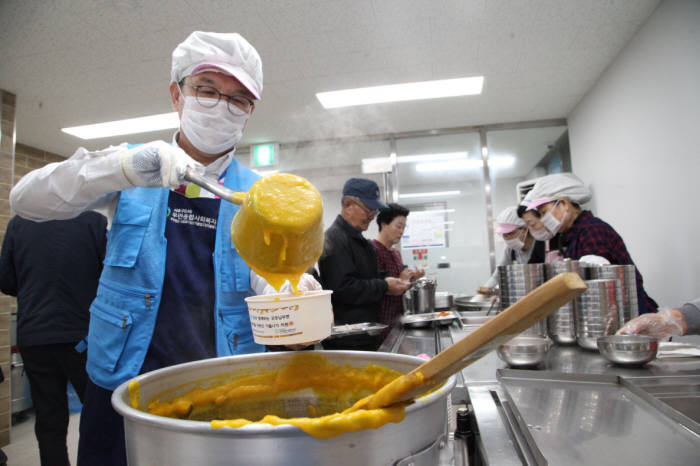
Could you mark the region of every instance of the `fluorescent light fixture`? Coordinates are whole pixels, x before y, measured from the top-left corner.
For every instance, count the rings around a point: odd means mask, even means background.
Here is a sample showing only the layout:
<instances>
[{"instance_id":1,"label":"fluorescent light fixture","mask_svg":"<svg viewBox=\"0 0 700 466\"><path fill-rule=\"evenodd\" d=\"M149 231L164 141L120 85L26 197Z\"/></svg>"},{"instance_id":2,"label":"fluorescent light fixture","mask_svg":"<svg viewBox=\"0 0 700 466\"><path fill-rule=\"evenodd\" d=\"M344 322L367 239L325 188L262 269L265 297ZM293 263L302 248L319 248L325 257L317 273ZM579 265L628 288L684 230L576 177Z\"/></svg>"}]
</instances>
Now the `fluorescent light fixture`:
<instances>
[{"instance_id":1,"label":"fluorescent light fixture","mask_svg":"<svg viewBox=\"0 0 700 466\"><path fill-rule=\"evenodd\" d=\"M465 152L457 152L443 153L429 154L417 155L401 156L397 157L397 162L400 163L427 162L433 162L455 160L466 159L469 153Z\"/></svg>"},{"instance_id":2,"label":"fluorescent light fixture","mask_svg":"<svg viewBox=\"0 0 700 466\"><path fill-rule=\"evenodd\" d=\"M363 174L368 174L385 173L393 171L393 165L391 157L378 157L376 158L372 158L362 159L361 165Z\"/></svg>"},{"instance_id":3,"label":"fluorescent light fixture","mask_svg":"<svg viewBox=\"0 0 700 466\"><path fill-rule=\"evenodd\" d=\"M429 162L416 164L415 169L418 172L448 171L478 169L482 168L483 164L482 159L456 159L458 160L449 161ZM515 161L515 157L511 156L495 156L489 158L489 167L495 169L507 168L512 166Z\"/></svg>"},{"instance_id":4,"label":"fluorescent light fixture","mask_svg":"<svg viewBox=\"0 0 700 466\"><path fill-rule=\"evenodd\" d=\"M427 210L411 211L410 214L413 215L427 214L444 213L452 213L456 211L456 209L436 209L432 210Z\"/></svg>"},{"instance_id":5,"label":"fluorescent light fixture","mask_svg":"<svg viewBox=\"0 0 700 466\"><path fill-rule=\"evenodd\" d=\"M336 108L390 102L418 100L459 96L481 94L484 80L483 75L474 77L428 81L368 87L316 93L316 96L324 108Z\"/></svg>"},{"instance_id":6,"label":"fluorescent light fixture","mask_svg":"<svg viewBox=\"0 0 700 466\"><path fill-rule=\"evenodd\" d=\"M455 224L455 221L445 221L444 224L447 225L451 225Z\"/></svg>"},{"instance_id":7,"label":"fluorescent light fixture","mask_svg":"<svg viewBox=\"0 0 700 466\"><path fill-rule=\"evenodd\" d=\"M493 156L489 157L489 167L494 168L508 168L514 165L515 161L515 157L511 155L503 155L499 156Z\"/></svg>"},{"instance_id":8,"label":"fluorescent light fixture","mask_svg":"<svg viewBox=\"0 0 700 466\"><path fill-rule=\"evenodd\" d=\"M477 169L482 167L482 161L475 159L465 159L463 160L459 160L448 162L433 162L416 164L415 169L418 172L449 171L456 170Z\"/></svg>"},{"instance_id":9,"label":"fluorescent light fixture","mask_svg":"<svg viewBox=\"0 0 700 466\"><path fill-rule=\"evenodd\" d=\"M161 130L179 128L179 118L177 112L161 114L135 118L114 121L73 127L63 128L60 130L82 139L94 139L120 135L141 133Z\"/></svg>"},{"instance_id":10,"label":"fluorescent light fixture","mask_svg":"<svg viewBox=\"0 0 700 466\"><path fill-rule=\"evenodd\" d=\"M458 195L462 192L458 190L454 190L452 191L426 192L420 193L415 193L399 194L399 198L410 198L433 197L457 195Z\"/></svg>"}]
</instances>

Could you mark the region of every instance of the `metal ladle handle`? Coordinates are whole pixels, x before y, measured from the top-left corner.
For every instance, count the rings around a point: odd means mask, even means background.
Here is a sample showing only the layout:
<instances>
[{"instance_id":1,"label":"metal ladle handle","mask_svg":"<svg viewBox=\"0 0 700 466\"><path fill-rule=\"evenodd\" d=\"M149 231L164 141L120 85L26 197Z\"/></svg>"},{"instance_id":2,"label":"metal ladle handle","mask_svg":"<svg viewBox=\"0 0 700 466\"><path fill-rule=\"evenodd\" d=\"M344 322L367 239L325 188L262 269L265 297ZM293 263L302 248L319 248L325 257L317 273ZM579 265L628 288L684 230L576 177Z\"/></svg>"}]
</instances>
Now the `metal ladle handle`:
<instances>
[{"instance_id":1,"label":"metal ladle handle","mask_svg":"<svg viewBox=\"0 0 700 466\"><path fill-rule=\"evenodd\" d=\"M193 183L223 199L238 205L241 205L244 201L248 193L236 192L221 185L199 174L191 167L187 167L185 171L184 178L185 180Z\"/></svg>"}]
</instances>

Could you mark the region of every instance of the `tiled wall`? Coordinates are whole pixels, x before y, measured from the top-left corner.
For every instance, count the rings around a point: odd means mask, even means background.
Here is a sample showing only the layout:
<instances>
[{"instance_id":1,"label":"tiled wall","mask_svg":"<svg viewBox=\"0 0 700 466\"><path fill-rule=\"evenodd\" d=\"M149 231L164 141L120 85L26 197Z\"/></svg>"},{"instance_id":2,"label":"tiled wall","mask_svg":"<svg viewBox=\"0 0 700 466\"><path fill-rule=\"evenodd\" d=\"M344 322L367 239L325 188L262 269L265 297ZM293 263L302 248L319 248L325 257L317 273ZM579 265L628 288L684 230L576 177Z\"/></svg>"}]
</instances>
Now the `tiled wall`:
<instances>
[{"instance_id":1,"label":"tiled wall","mask_svg":"<svg viewBox=\"0 0 700 466\"><path fill-rule=\"evenodd\" d=\"M9 203L9 193L13 183L13 175L15 140L15 96L7 92L0 90L0 95L2 103L1 112L0 157L0 242L4 237L6 227L11 215ZM10 443L10 421L11 417L10 406L10 339L9 326L11 313L16 311L16 300L12 297L0 294L0 367L5 378L4 382L0 384L0 448Z\"/></svg>"},{"instance_id":2,"label":"tiled wall","mask_svg":"<svg viewBox=\"0 0 700 466\"><path fill-rule=\"evenodd\" d=\"M12 215L9 203L9 193L12 187L20 178L33 169L42 167L48 163L64 160L61 156L16 143L15 138L15 96L5 91L0 90L2 101L2 131L0 135L0 245L4 237L7 225ZM11 314L16 313L16 298L0 293L0 365L6 380L0 384L0 447L9 444L10 438L11 403L10 382L10 326Z\"/></svg>"}]
</instances>

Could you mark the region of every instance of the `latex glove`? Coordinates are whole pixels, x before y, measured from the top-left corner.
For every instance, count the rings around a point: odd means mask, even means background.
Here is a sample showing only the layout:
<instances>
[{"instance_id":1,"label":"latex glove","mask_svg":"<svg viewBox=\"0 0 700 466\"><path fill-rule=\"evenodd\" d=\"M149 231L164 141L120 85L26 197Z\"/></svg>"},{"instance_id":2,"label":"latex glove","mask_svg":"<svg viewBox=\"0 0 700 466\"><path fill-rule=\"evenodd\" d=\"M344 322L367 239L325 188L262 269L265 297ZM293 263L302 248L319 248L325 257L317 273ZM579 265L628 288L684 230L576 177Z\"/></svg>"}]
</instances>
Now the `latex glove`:
<instances>
[{"instance_id":1,"label":"latex glove","mask_svg":"<svg viewBox=\"0 0 700 466\"><path fill-rule=\"evenodd\" d=\"M190 166L200 173L204 173L204 166L192 159L185 151L180 148L162 141L154 141L123 152L120 159L123 172L128 181L134 186L151 187L179 187L184 181L185 169Z\"/></svg>"},{"instance_id":2,"label":"latex glove","mask_svg":"<svg viewBox=\"0 0 700 466\"><path fill-rule=\"evenodd\" d=\"M644 314L631 320L620 329L616 334L621 334L634 335L634 334L651 336L660 340L664 340L671 336L679 336L685 333L686 326L684 316L677 309L670 310L666 309L657 313Z\"/></svg>"},{"instance_id":3,"label":"latex glove","mask_svg":"<svg viewBox=\"0 0 700 466\"><path fill-rule=\"evenodd\" d=\"M301 275L297 288L297 292L322 290L321 284L310 274L305 273ZM293 293L291 283L287 280L278 292L272 285L266 285L262 294L287 293Z\"/></svg>"},{"instance_id":4,"label":"latex glove","mask_svg":"<svg viewBox=\"0 0 700 466\"><path fill-rule=\"evenodd\" d=\"M496 294L494 289L483 286L479 286L476 290L478 294L485 296L493 296Z\"/></svg>"},{"instance_id":5,"label":"latex glove","mask_svg":"<svg viewBox=\"0 0 700 466\"><path fill-rule=\"evenodd\" d=\"M578 262L583 262L588 264L600 266L605 265L610 265L609 260L601 256L595 255L585 255L580 258Z\"/></svg>"}]
</instances>

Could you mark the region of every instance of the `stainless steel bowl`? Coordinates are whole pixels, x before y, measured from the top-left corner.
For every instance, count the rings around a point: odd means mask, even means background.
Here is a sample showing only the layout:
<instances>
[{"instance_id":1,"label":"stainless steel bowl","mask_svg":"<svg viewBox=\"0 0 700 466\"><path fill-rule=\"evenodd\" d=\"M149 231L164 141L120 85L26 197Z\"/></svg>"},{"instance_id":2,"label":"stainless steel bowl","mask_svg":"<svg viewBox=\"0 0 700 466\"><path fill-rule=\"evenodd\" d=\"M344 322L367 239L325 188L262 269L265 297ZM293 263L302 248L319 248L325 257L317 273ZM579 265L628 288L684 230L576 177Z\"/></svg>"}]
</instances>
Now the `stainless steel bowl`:
<instances>
[{"instance_id":1,"label":"stainless steel bowl","mask_svg":"<svg viewBox=\"0 0 700 466\"><path fill-rule=\"evenodd\" d=\"M658 348L658 340L652 337L640 335L613 335L611 336L601 337L597 339L597 345L601 355L615 364L626 366L641 366L655 359Z\"/></svg>"},{"instance_id":2,"label":"stainless steel bowl","mask_svg":"<svg viewBox=\"0 0 700 466\"><path fill-rule=\"evenodd\" d=\"M547 338L527 337L516 337L499 347L497 351L498 357L510 366L519 367L535 366L541 363L545 358L550 346L550 342Z\"/></svg>"}]
</instances>

